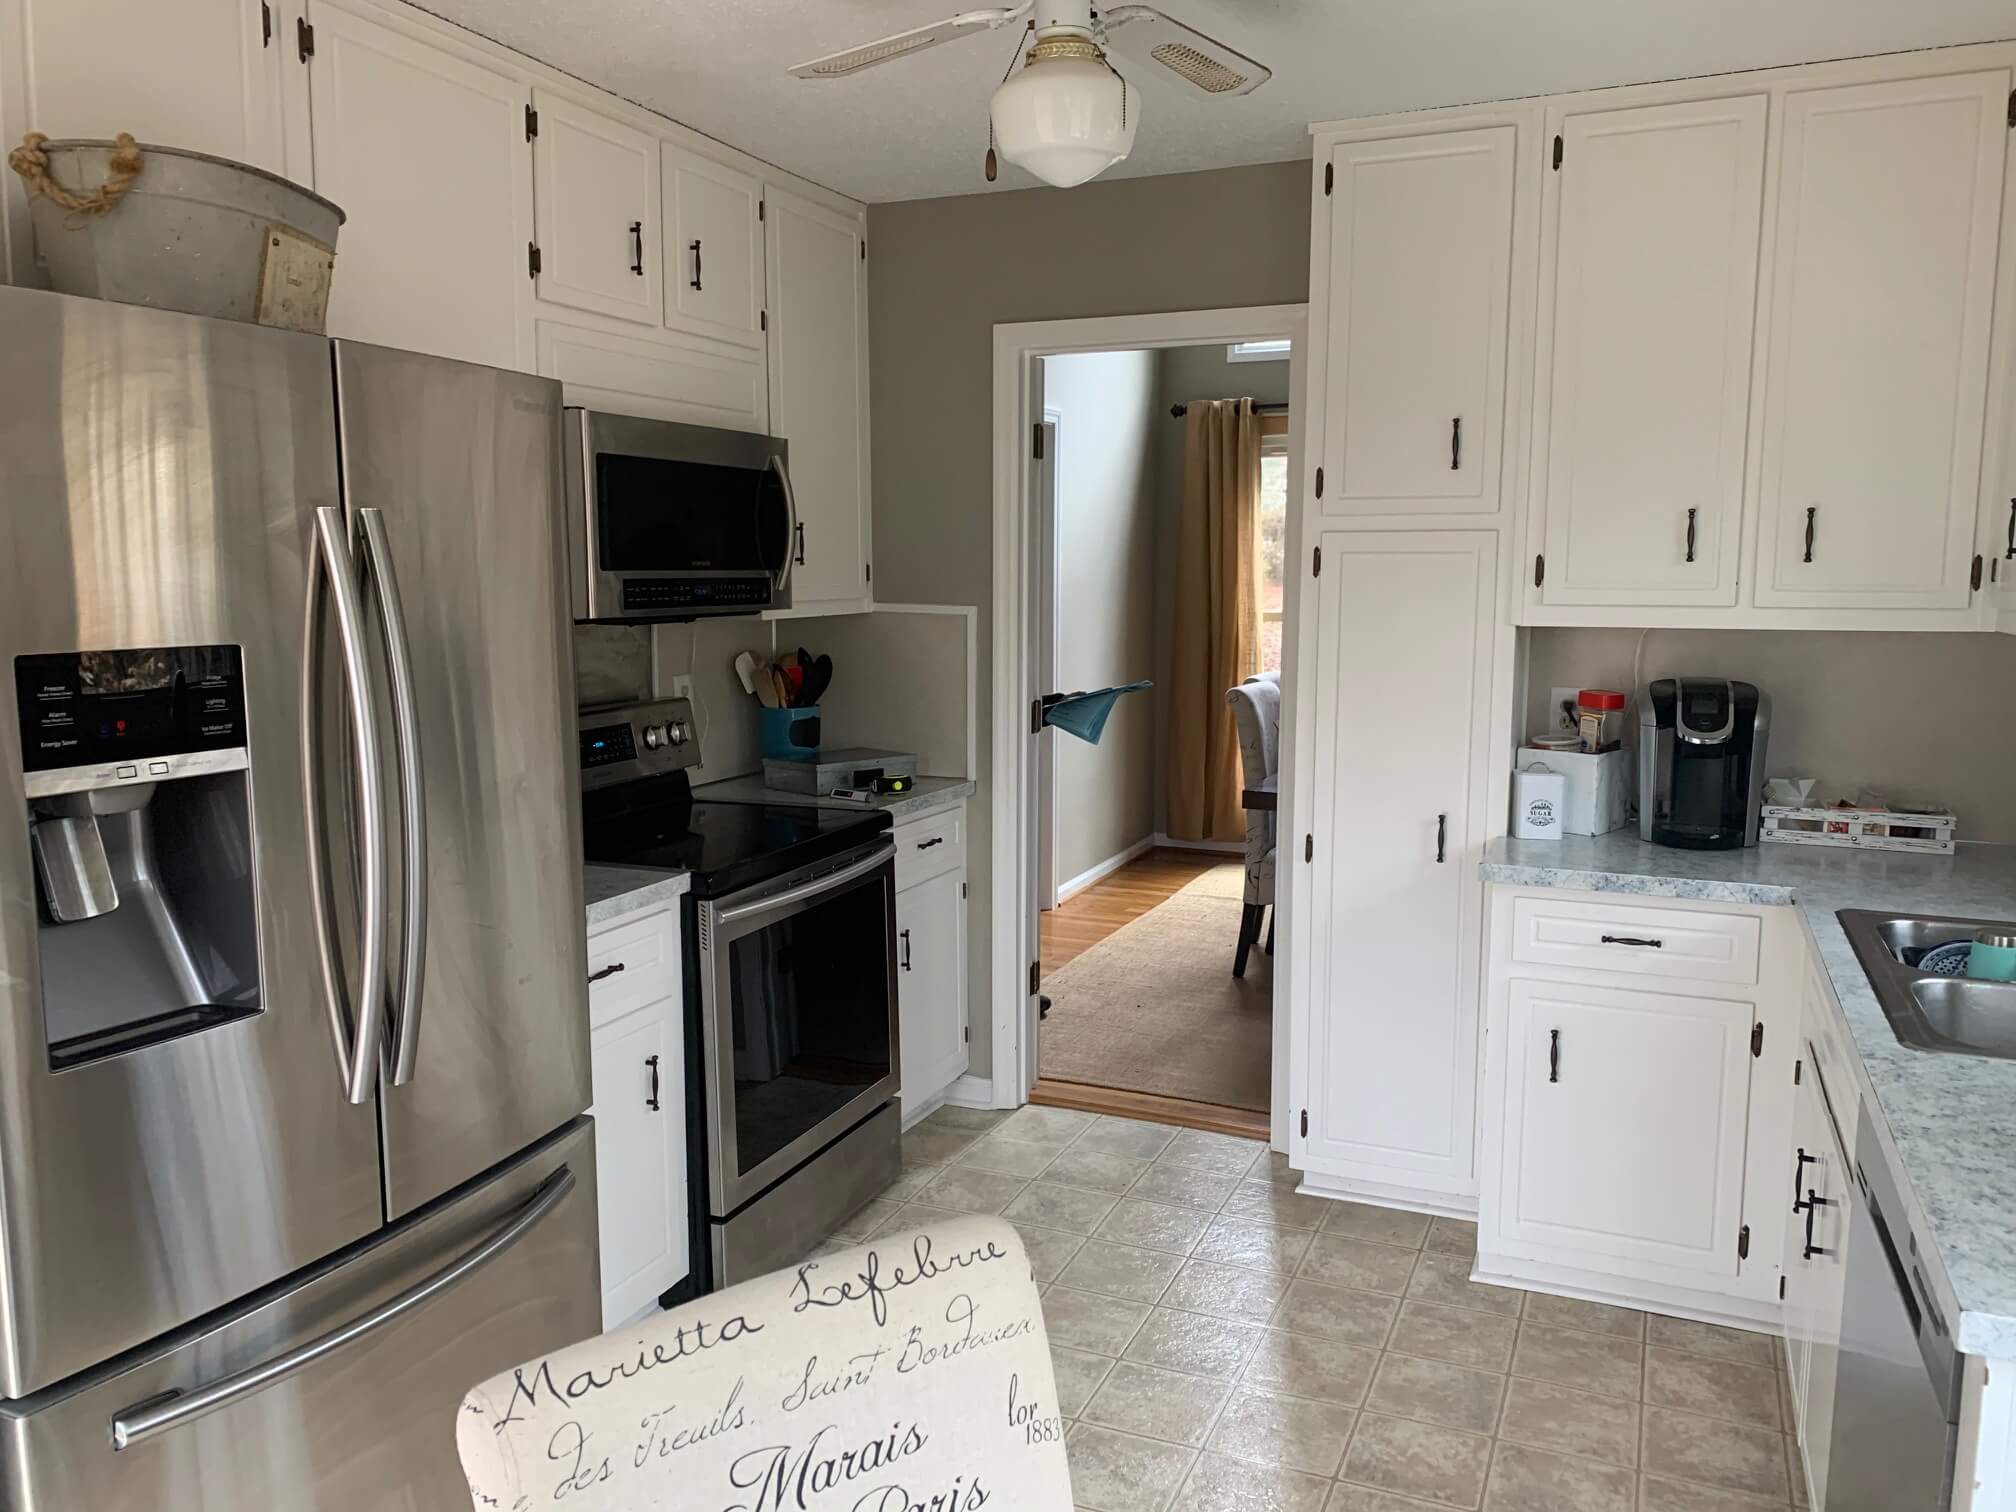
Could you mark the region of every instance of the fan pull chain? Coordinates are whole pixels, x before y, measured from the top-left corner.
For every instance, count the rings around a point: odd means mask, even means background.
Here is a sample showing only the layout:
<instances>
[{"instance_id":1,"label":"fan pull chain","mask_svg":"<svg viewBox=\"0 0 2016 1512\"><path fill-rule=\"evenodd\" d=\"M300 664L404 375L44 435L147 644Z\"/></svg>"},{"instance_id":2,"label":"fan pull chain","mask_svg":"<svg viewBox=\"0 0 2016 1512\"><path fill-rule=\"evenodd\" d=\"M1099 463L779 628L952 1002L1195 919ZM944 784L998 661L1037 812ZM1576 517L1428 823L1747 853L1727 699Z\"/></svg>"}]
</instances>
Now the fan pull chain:
<instances>
[{"instance_id":1,"label":"fan pull chain","mask_svg":"<svg viewBox=\"0 0 2016 1512\"><path fill-rule=\"evenodd\" d=\"M984 161L984 172L986 181L991 183L997 180L998 167L993 126L990 108L988 147ZM1018 36L1014 53L1002 77L1002 83L1006 82L1023 54L1025 38L1035 29L1033 19L1026 25L1024 34Z\"/></svg>"}]
</instances>

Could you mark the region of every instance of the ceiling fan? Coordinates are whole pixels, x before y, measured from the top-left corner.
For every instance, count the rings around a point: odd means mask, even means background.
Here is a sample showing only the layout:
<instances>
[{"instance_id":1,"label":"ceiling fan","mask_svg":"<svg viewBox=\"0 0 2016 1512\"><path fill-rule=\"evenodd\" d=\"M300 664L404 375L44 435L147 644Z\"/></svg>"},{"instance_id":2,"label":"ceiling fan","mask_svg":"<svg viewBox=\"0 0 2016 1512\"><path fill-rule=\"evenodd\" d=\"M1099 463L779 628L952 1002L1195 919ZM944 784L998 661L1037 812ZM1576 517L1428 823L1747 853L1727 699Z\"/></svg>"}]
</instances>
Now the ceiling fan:
<instances>
[{"instance_id":1,"label":"ceiling fan","mask_svg":"<svg viewBox=\"0 0 2016 1512\"><path fill-rule=\"evenodd\" d=\"M1026 0L1010 8L974 10L799 65L789 71L797 77L816 80L838 78L956 39L1022 22L1029 41L1021 74L1005 78L991 100L991 142L998 143L1001 154L1055 187L1072 187L1094 177L1130 153L1139 117L1137 93L1108 56L1157 65L1213 99L1247 95L1271 79L1271 69L1145 4L1121 4L1096 12L1088 0ZM986 179L996 178L995 146L990 144L986 161Z\"/></svg>"}]
</instances>

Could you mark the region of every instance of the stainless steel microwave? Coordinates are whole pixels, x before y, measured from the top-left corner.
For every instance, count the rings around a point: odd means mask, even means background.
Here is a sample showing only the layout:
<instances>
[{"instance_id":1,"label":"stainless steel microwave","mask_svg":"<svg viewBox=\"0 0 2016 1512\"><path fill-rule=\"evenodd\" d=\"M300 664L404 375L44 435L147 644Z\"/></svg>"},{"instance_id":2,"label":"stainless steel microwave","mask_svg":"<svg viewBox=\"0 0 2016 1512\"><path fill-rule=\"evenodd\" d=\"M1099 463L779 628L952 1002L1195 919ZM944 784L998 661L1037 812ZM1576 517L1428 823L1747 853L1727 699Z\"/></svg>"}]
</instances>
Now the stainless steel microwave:
<instances>
[{"instance_id":1,"label":"stainless steel microwave","mask_svg":"<svg viewBox=\"0 0 2016 1512\"><path fill-rule=\"evenodd\" d=\"M600 413L570 406L565 411L565 461L573 617L578 622L641 622L741 614L790 607L790 573L801 544L785 441L769 436Z\"/></svg>"}]
</instances>

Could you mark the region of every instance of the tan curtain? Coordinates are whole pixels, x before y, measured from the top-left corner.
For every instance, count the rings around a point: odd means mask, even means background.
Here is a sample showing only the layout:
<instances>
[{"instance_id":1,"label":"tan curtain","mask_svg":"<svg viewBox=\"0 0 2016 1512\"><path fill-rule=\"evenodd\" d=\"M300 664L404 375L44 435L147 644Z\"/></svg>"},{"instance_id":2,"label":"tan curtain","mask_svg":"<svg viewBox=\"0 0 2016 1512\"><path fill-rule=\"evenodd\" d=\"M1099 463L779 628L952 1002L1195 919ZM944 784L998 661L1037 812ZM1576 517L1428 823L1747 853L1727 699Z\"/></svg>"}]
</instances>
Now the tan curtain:
<instances>
[{"instance_id":1,"label":"tan curtain","mask_svg":"<svg viewBox=\"0 0 2016 1512\"><path fill-rule=\"evenodd\" d=\"M1256 570L1261 436L1252 400L1191 401L1186 416L1184 494L1177 550L1168 714L1168 834L1177 839L1235 841L1245 839L1239 752L1234 721L1224 694L1258 669L1259 611Z\"/></svg>"}]
</instances>

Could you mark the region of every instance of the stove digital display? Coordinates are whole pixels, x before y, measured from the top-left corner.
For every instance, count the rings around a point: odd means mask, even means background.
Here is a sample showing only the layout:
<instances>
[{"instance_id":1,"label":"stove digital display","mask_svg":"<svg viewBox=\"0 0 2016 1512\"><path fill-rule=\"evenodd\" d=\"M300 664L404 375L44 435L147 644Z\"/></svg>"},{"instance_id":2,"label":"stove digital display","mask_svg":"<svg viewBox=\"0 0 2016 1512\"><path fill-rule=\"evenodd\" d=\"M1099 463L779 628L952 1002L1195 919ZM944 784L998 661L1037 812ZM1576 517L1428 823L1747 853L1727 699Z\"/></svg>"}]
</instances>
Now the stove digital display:
<instances>
[{"instance_id":1,"label":"stove digital display","mask_svg":"<svg viewBox=\"0 0 2016 1512\"><path fill-rule=\"evenodd\" d=\"M634 759L636 754L632 729L628 722L583 729L579 734L580 748L580 767L588 769Z\"/></svg>"}]
</instances>

